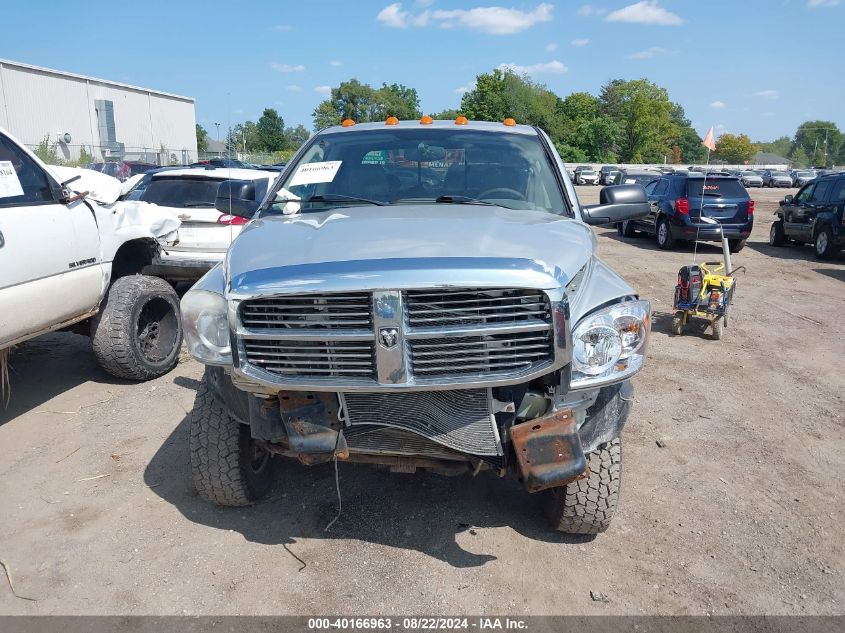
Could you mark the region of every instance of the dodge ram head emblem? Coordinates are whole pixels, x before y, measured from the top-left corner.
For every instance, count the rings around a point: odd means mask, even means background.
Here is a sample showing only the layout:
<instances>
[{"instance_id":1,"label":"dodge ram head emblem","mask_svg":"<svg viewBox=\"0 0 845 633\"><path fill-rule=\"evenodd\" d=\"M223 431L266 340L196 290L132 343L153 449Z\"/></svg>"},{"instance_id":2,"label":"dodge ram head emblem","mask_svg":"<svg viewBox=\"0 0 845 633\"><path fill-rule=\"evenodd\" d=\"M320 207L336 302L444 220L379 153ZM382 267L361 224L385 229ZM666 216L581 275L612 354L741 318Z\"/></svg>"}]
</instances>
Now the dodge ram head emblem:
<instances>
[{"instance_id":1,"label":"dodge ram head emblem","mask_svg":"<svg viewBox=\"0 0 845 633\"><path fill-rule=\"evenodd\" d=\"M388 349L393 348L397 344L398 338L398 330L395 328L381 328L379 331L379 339L381 344Z\"/></svg>"}]
</instances>

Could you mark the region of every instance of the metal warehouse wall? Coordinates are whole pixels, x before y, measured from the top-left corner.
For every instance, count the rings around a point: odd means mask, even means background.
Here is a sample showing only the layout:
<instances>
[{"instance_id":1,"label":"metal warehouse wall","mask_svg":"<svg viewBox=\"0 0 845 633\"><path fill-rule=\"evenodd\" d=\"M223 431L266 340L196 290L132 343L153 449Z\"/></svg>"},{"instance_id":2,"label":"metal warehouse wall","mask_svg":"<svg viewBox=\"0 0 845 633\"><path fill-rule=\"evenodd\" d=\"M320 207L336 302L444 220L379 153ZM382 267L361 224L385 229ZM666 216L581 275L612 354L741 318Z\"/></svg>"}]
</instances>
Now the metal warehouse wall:
<instances>
[{"instance_id":1,"label":"metal warehouse wall","mask_svg":"<svg viewBox=\"0 0 845 633\"><path fill-rule=\"evenodd\" d=\"M77 158L82 146L99 158L101 142L94 100L103 99L113 101L116 141L125 144L126 158L138 158L145 150L149 156L158 154L163 146L167 151L166 163L173 154L178 162L196 160L195 111L193 99L127 86L115 85L105 81L0 61L0 124L26 145L38 145L47 134L54 143L61 134L68 133L72 136L70 144L58 143L56 153L59 158Z\"/></svg>"}]
</instances>

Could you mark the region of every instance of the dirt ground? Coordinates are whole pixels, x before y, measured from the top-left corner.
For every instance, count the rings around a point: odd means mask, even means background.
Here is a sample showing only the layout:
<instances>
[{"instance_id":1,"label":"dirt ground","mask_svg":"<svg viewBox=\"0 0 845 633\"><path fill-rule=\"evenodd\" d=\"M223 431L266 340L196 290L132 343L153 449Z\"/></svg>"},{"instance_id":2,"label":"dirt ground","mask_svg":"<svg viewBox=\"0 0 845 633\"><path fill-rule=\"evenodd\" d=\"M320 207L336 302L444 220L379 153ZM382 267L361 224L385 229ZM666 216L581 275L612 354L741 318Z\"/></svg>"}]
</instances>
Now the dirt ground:
<instances>
[{"instance_id":1,"label":"dirt ground","mask_svg":"<svg viewBox=\"0 0 845 633\"><path fill-rule=\"evenodd\" d=\"M755 234L733 263L748 266L739 278L734 317L721 342L697 332L671 337L668 311L678 268L692 260L692 247L662 253L647 237L620 241L613 229L598 229L599 254L653 303L654 325L647 368L635 379L636 402L623 437L624 473L620 507L610 531L593 539L565 537L548 531L537 497L526 494L515 481L490 476L446 478L431 474L399 475L370 467L340 464L343 514L329 533L323 530L337 509L332 465L307 469L291 462L267 501L249 509L219 509L202 502L193 491L188 464L187 420L202 367L190 360L156 382L132 384L113 379L97 367L86 337L60 333L23 344L12 356L12 400L0 417L0 557L12 573L18 599L0 577L0 613L7 614L699 614L840 614L845 612L844 464L845 368L845 259L820 263L808 247L771 248L766 244L773 208L785 191L752 190L757 203ZM584 202L597 202L598 188L583 187L579 191ZM707 244L698 250L712 260L720 251ZM607 595L608 602L592 600L590 590Z\"/></svg>"}]
</instances>

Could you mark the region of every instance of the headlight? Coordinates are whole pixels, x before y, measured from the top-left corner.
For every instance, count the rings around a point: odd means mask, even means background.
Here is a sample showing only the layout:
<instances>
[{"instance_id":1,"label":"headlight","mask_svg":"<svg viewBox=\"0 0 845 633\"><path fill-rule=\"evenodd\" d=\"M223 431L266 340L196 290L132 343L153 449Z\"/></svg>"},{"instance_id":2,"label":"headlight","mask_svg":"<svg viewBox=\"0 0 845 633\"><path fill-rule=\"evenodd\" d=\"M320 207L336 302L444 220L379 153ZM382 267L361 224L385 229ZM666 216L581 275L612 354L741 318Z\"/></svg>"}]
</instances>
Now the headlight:
<instances>
[{"instance_id":1,"label":"headlight","mask_svg":"<svg viewBox=\"0 0 845 633\"><path fill-rule=\"evenodd\" d=\"M231 364L232 362L227 312L228 308L226 300L219 294L204 290L191 290L182 298L181 307L185 341L192 356L197 360L205 364L222 365Z\"/></svg>"},{"instance_id":2,"label":"headlight","mask_svg":"<svg viewBox=\"0 0 845 633\"><path fill-rule=\"evenodd\" d=\"M625 379L637 372L642 367L650 326L650 304L646 301L637 300L622 302L597 311L583 318L573 330L573 361L571 383L572 389L600 386Z\"/></svg>"}]
</instances>

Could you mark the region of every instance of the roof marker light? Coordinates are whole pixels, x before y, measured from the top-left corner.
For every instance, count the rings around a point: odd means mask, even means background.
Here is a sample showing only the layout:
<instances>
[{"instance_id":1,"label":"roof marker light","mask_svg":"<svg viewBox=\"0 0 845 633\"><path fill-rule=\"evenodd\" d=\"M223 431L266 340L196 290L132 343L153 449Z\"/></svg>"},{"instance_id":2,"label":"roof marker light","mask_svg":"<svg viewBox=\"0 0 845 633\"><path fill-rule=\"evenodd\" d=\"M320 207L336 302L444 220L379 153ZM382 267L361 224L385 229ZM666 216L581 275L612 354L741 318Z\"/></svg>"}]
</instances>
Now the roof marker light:
<instances>
[{"instance_id":1,"label":"roof marker light","mask_svg":"<svg viewBox=\"0 0 845 633\"><path fill-rule=\"evenodd\" d=\"M342 121L341 126L344 127L350 127L355 125L355 121L351 119L347 118Z\"/></svg>"},{"instance_id":2,"label":"roof marker light","mask_svg":"<svg viewBox=\"0 0 845 633\"><path fill-rule=\"evenodd\" d=\"M516 124L515 120L512 118L508 117L503 120L503 124L506 126L515 126Z\"/></svg>"},{"instance_id":3,"label":"roof marker light","mask_svg":"<svg viewBox=\"0 0 845 633\"><path fill-rule=\"evenodd\" d=\"M398 125L399 121L397 117L393 116L391 116L386 119L385 125Z\"/></svg>"},{"instance_id":4,"label":"roof marker light","mask_svg":"<svg viewBox=\"0 0 845 633\"><path fill-rule=\"evenodd\" d=\"M458 125L467 125L469 121L468 120L465 116L461 115L455 119L455 124Z\"/></svg>"},{"instance_id":5,"label":"roof marker light","mask_svg":"<svg viewBox=\"0 0 845 633\"><path fill-rule=\"evenodd\" d=\"M433 123L433 120L431 116L425 115L420 118L419 122L423 125L428 125Z\"/></svg>"}]
</instances>

